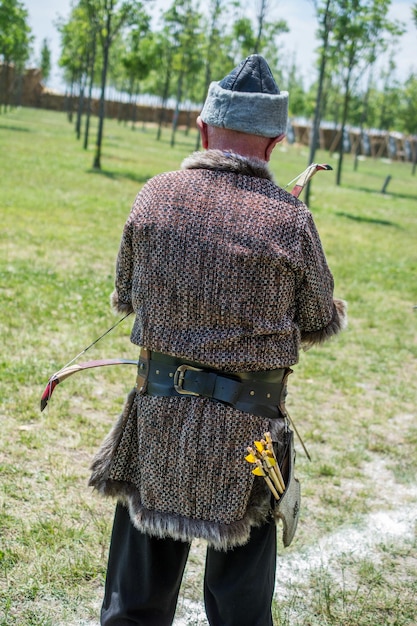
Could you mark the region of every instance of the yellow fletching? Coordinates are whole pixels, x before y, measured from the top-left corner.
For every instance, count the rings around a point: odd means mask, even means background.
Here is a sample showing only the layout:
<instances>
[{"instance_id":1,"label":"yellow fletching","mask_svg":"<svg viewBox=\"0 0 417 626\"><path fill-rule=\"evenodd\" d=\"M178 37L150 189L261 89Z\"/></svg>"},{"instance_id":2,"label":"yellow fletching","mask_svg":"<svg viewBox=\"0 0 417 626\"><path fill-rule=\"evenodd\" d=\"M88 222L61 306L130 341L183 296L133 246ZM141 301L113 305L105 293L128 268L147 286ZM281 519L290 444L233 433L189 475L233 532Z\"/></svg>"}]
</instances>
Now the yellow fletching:
<instances>
[{"instance_id":1,"label":"yellow fletching","mask_svg":"<svg viewBox=\"0 0 417 626\"><path fill-rule=\"evenodd\" d=\"M257 459L256 458L253 454L247 454L249 455L245 456L245 460L250 463L255 463Z\"/></svg>"},{"instance_id":2,"label":"yellow fletching","mask_svg":"<svg viewBox=\"0 0 417 626\"><path fill-rule=\"evenodd\" d=\"M259 467L256 467L256 468L252 470L252 473L257 476L265 476L265 472Z\"/></svg>"},{"instance_id":3,"label":"yellow fletching","mask_svg":"<svg viewBox=\"0 0 417 626\"><path fill-rule=\"evenodd\" d=\"M264 450L264 446L261 441L255 441L254 444L256 448L259 452L262 452Z\"/></svg>"}]
</instances>

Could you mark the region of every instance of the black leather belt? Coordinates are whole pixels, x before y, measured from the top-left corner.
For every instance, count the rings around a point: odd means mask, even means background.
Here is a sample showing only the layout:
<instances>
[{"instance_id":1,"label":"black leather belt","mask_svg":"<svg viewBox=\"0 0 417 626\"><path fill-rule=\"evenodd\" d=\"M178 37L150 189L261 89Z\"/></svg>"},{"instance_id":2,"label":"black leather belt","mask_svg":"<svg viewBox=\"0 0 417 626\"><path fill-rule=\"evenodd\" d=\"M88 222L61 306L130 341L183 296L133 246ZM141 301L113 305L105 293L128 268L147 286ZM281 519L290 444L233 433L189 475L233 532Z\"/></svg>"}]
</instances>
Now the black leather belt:
<instances>
[{"instance_id":1,"label":"black leather belt","mask_svg":"<svg viewBox=\"0 0 417 626\"><path fill-rule=\"evenodd\" d=\"M282 368L273 370L249 372L229 373L207 367L199 363L188 361L168 355L141 349L138 367L138 387L142 394L154 396L197 396L209 398L232 406L242 411L274 419L280 415L279 408L284 405L287 375L292 371L288 368Z\"/></svg>"}]
</instances>

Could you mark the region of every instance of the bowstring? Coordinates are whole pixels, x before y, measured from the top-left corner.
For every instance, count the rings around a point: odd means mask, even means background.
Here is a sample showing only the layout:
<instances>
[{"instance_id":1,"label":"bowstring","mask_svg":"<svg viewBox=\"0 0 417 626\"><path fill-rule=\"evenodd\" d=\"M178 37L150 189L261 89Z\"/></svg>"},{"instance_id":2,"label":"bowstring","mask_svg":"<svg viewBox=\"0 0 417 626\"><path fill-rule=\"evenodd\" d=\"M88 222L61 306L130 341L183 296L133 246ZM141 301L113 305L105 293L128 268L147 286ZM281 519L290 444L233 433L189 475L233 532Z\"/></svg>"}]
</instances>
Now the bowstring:
<instances>
[{"instance_id":1,"label":"bowstring","mask_svg":"<svg viewBox=\"0 0 417 626\"><path fill-rule=\"evenodd\" d=\"M59 370L60 372L68 367L73 363L81 356L85 353L102 339L109 333L113 330L122 322L129 316L132 314L132 310L121 318L101 335L80 352Z\"/></svg>"}]
</instances>

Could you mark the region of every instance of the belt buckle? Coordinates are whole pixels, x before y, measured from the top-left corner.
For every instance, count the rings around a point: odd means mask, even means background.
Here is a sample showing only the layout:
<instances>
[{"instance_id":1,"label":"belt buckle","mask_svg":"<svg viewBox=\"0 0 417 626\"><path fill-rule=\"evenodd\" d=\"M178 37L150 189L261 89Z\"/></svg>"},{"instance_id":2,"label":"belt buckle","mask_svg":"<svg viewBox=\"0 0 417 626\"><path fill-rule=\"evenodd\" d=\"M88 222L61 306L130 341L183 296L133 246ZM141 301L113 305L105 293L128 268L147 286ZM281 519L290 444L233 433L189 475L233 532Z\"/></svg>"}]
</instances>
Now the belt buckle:
<instances>
[{"instance_id":1,"label":"belt buckle","mask_svg":"<svg viewBox=\"0 0 417 626\"><path fill-rule=\"evenodd\" d=\"M183 388L185 373L187 370L194 371L204 371L200 368L197 368L186 364L182 364L175 370L173 382L174 388L177 393L183 395L197 396L201 395L195 392L188 391Z\"/></svg>"}]
</instances>

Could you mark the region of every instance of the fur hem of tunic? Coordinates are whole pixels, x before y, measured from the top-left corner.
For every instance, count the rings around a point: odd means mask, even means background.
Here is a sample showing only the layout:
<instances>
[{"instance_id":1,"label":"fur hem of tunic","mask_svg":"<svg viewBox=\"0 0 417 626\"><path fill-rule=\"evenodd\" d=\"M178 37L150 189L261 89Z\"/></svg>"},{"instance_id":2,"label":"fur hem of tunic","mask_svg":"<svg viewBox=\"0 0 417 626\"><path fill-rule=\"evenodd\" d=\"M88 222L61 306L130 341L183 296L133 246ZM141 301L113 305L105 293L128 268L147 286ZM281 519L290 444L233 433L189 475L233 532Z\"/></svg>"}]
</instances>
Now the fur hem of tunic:
<instances>
[{"instance_id":1,"label":"fur hem of tunic","mask_svg":"<svg viewBox=\"0 0 417 626\"><path fill-rule=\"evenodd\" d=\"M162 538L171 537L178 540L189 542L194 538L200 538L206 540L214 549L225 550L245 544L249 539L251 527L261 525L269 518L271 511L271 501L270 494L263 480L255 480L252 487L245 513L241 519L228 523L197 519L180 515L173 513L147 509L141 502L139 491L133 483L128 481L120 481L110 478L114 455L123 433L137 390L133 389L129 394L123 411L119 419L105 439L95 456L91 465L91 474L88 484L104 496L115 498L128 507L132 522L138 530L154 536Z\"/></svg>"},{"instance_id":2,"label":"fur hem of tunic","mask_svg":"<svg viewBox=\"0 0 417 626\"><path fill-rule=\"evenodd\" d=\"M232 152L211 149L204 152L196 152L182 161L181 169L204 169L226 171L249 176L273 181L273 176L265 161L255 158L244 157Z\"/></svg>"},{"instance_id":3,"label":"fur hem of tunic","mask_svg":"<svg viewBox=\"0 0 417 626\"><path fill-rule=\"evenodd\" d=\"M108 481L114 452L120 442L126 422L137 392L136 388L133 388L128 395L122 412L119 418L105 438L94 458L90 468L92 472L89 480L88 485L94 487L101 493L107 495L117 495L116 490L107 490L106 485Z\"/></svg>"},{"instance_id":4,"label":"fur hem of tunic","mask_svg":"<svg viewBox=\"0 0 417 626\"><path fill-rule=\"evenodd\" d=\"M116 313L132 313L134 309L131 302L127 303L123 303L119 301L119 296L117 290L115 290L111 293L110 300L112 310Z\"/></svg>"},{"instance_id":5,"label":"fur hem of tunic","mask_svg":"<svg viewBox=\"0 0 417 626\"><path fill-rule=\"evenodd\" d=\"M255 493L250 498L259 500L257 505L249 503L246 513L243 519L228 524L189 518L174 514L145 508L141 503L136 488L130 484L109 480L104 482L99 490L102 495L114 497L128 509L132 523L140 531L161 539L168 538L185 542L191 542L196 538L205 540L213 549L226 551L247 543L250 536L251 528L260 526L270 517L271 511L269 495L265 495L259 499L259 495ZM259 491L255 487L254 492ZM260 486L258 482L255 486Z\"/></svg>"},{"instance_id":6,"label":"fur hem of tunic","mask_svg":"<svg viewBox=\"0 0 417 626\"><path fill-rule=\"evenodd\" d=\"M314 345L323 343L346 328L347 326L347 304L345 301L338 299L334 299L333 314L332 318L327 326L319 331L311 332L302 332L301 337L302 344L304 349L307 349Z\"/></svg>"}]
</instances>

